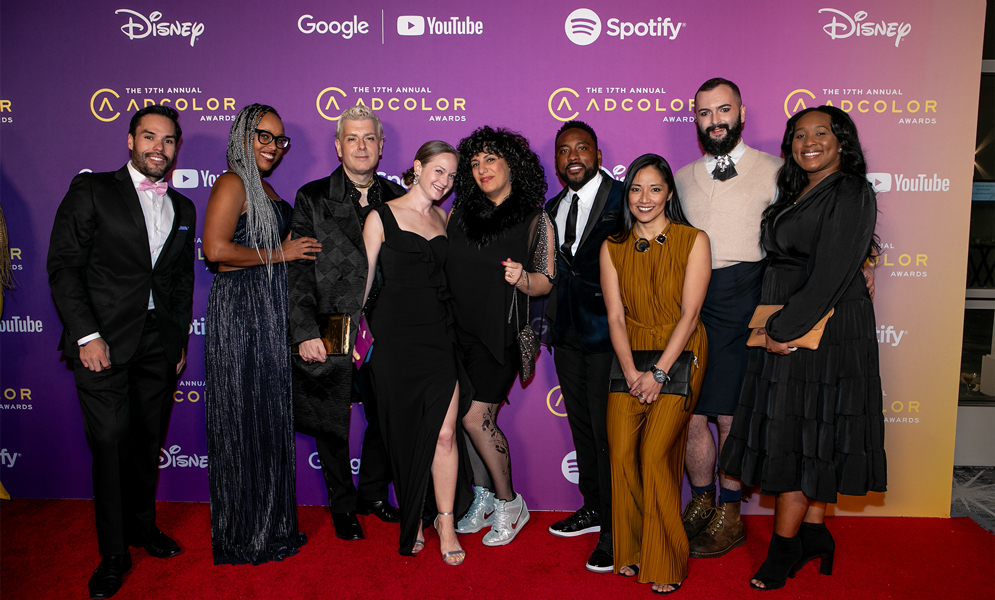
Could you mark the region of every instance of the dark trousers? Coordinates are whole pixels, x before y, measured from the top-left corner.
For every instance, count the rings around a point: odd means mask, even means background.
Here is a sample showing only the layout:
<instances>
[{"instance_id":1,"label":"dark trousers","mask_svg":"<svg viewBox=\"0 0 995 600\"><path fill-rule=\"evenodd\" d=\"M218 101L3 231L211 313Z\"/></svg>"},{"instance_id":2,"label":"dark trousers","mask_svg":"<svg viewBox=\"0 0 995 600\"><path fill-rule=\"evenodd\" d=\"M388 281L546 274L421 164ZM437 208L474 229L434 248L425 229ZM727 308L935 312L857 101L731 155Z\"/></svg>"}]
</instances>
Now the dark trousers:
<instances>
[{"instance_id":1,"label":"dark trousers","mask_svg":"<svg viewBox=\"0 0 995 600\"><path fill-rule=\"evenodd\" d=\"M613 353L589 353L571 346L555 346L554 353L554 363L576 452L579 477L578 487L584 499L585 508L600 512L602 534L611 534L611 471L608 446L607 422L608 382Z\"/></svg>"},{"instance_id":2,"label":"dark trousers","mask_svg":"<svg viewBox=\"0 0 995 600\"><path fill-rule=\"evenodd\" d=\"M392 479L389 460L380 428L377 405L371 383L369 365L365 364L353 377L353 400L362 404L367 422L367 427L363 438L358 491L353 481L348 440L332 435L316 436L316 444L322 471L328 492L330 510L339 513L356 511L358 496L368 501L386 500L388 496L388 487Z\"/></svg>"},{"instance_id":3,"label":"dark trousers","mask_svg":"<svg viewBox=\"0 0 995 600\"><path fill-rule=\"evenodd\" d=\"M160 450L164 439L173 402L172 394L176 380L175 365L165 358L154 316L150 311L135 355L128 362L94 373L77 360L74 365L75 380L82 412L87 441L93 456L92 470L97 537L100 554L104 556L128 553L128 539L143 535L155 527L155 496Z\"/></svg>"}]
</instances>

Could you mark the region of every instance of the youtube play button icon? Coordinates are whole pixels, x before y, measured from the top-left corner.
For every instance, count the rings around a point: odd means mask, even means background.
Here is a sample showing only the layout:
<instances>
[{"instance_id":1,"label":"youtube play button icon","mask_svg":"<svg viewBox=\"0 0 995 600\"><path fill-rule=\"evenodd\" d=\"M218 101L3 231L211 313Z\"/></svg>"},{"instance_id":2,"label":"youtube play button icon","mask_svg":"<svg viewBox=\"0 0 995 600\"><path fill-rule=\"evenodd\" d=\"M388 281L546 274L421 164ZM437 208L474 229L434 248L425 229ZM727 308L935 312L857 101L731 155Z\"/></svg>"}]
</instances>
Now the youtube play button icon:
<instances>
[{"instance_id":1,"label":"youtube play button icon","mask_svg":"<svg viewBox=\"0 0 995 600\"><path fill-rule=\"evenodd\" d=\"M424 35L425 29L425 21L423 16L399 16L397 20L397 31L399 35L406 36L417 36Z\"/></svg>"}]
</instances>

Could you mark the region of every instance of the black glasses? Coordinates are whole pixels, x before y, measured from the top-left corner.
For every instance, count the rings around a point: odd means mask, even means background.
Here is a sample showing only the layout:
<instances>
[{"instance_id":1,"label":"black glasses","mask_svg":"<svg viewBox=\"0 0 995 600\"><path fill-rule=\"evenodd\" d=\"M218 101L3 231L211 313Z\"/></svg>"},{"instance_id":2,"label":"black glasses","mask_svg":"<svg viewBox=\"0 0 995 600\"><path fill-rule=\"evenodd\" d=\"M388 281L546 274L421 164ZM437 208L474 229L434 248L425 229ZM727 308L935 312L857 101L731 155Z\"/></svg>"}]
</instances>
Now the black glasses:
<instances>
[{"instance_id":1,"label":"black glasses","mask_svg":"<svg viewBox=\"0 0 995 600\"><path fill-rule=\"evenodd\" d=\"M254 132L256 133L258 141L264 146L275 141L275 144L278 149L286 149L290 144L290 138L285 136L275 136L269 131L259 129L255 129Z\"/></svg>"}]
</instances>

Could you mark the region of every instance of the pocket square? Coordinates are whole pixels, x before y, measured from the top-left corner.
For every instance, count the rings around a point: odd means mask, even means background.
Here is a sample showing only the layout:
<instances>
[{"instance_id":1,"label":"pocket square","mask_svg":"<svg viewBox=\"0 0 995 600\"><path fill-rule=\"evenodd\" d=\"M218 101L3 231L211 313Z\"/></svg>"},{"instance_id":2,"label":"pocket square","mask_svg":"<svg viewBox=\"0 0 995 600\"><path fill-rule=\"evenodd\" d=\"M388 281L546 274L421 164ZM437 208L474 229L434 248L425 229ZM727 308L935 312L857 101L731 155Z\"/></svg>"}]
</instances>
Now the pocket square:
<instances>
[{"instance_id":1,"label":"pocket square","mask_svg":"<svg viewBox=\"0 0 995 600\"><path fill-rule=\"evenodd\" d=\"M189 229L189 227L187 226L179 226L178 229L180 231L185 231Z\"/></svg>"}]
</instances>

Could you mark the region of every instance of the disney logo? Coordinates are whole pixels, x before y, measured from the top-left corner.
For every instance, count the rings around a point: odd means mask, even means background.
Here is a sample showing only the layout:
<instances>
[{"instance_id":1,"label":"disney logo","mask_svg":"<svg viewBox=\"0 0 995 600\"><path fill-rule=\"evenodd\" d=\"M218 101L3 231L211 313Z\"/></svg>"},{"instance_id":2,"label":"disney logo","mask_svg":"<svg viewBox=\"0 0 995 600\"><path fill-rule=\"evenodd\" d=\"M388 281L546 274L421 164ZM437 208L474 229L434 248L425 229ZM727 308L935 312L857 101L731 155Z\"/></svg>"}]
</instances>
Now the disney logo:
<instances>
[{"instance_id":1,"label":"disney logo","mask_svg":"<svg viewBox=\"0 0 995 600\"><path fill-rule=\"evenodd\" d=\"M190 45L194 46L196 39L205 31L205 24L196 22L160 22L163 16L161 12L155 10L147 17L135 11L128 9L117 9L114 14L127 14L129 21L121 27L122 32L132 40L145 38L151 34L154 37L163 37L178 36L190 38Z\"/></svg>"},{"instance_id":2,"label":"disney logo","mask_svg":"<svg viewBox=\"0 0 995 600\"><path fill-rule=\"evenodd\" d=\"M822 28L833 40L847 38L853 35L865 37L885 36L895 38L895 46L898 47L903 38L909 34L912 27L911 23L897 22L864 22L868 16L867 11L857 11L852 18L845 13L836 9L828 8L821 8L818 13L828 12L833 14L832 21ZM838 21L837 16L842 17L843 21Z\"/></svg>"},{"instance_id":3,"label":"disney logo","mask_svg":"<svg viewBox=\"0 0 995 600\"><path fill-rule=\"evenodd\" d=\"M208 464L208 456L199 456L195 454L189 455L180 455L181 447L178 445L173 445L167 450L162 447L159 458L159 469L162 469L173 466L178 467L192 467L207 468Z\"/></svg>"}]
</instances>

